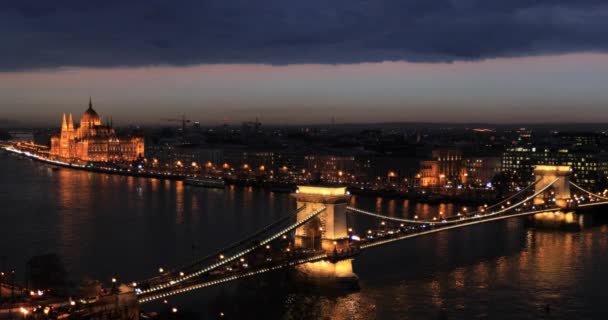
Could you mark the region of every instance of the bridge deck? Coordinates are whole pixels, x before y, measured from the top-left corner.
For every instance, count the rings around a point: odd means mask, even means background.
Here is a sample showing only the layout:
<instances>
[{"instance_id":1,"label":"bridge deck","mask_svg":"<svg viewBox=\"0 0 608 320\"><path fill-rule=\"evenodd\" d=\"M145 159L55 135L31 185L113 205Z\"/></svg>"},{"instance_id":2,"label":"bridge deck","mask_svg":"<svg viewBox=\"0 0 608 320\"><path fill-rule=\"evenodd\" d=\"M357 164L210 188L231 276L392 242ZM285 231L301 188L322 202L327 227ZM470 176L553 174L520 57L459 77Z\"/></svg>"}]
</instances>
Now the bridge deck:
<instances>
[{"instance_id":1,"label":"bridge deck","mask_svg":"<svg viewBox=\"0 0 608 320\"><path fill-rule=\"evenodd\" d=\"M505 213L499 215L462 217L461 223L456 224L443 222L411 225L391 229L379 230L374 230L364 238L359 241L350 241L347 247L339 252L332 253L302 250L298 251L280 251L248 262L244 268L242 264L234 263L192 279L174 283L159 290L142 293L139 297L139 302L146 302L193 290L221 284L276 270L295 266L306 263L325 260L334 262L352 258L363 250L397 241L478 224L518 217L533 215L538 213L558 211L562 209L555 207L548 207L543 209Z\"/></svg>"}]
</instances>

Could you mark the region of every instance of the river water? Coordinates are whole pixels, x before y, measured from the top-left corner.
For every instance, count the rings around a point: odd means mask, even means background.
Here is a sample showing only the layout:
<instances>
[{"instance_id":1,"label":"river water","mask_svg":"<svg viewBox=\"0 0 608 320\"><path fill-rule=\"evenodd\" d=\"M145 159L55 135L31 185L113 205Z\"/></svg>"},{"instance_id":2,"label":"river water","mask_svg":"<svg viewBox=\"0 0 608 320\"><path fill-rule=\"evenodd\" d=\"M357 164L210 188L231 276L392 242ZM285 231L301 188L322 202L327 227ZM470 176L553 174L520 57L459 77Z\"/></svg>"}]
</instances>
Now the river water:
<instances>
[{"instance_id":1,"label":"river water","mask_svg":"<svg viewBox=\"0 0 608 320\"><path fill-rule=\"evenodd\" d=\"M168 305L179 307L180 313L195 318L216 319L222 311L228 319L606 319L608 310L604 304L608 283L608 226L599 224L586 227L580 232L537 230L526 227L522 219L511 219L413 239L363 252L352 264L360 279L358 291L329 291L312 287L305 288L286 282L282 276L260 278L197 291L170 300ZM155 275L159 267L171 267L205 255L295 210L295 201L287 195L247 188L208 189L185 186L180 182L117 176L65 169L51 170L48 166L0 152L0 256L15 268L22 278L26 259L39 254L56 253L61 257L72 279L93 278L108 282L112 276L125 283ZM453 205L423 205L401 200L359 197L352 199L352 206L398 216L432 217L441 212L448 214L460 209ZM376 222L355 217L349 222L357 229ZM163 312L168 306L160 304L143 305L146 310Z\"/></svg>"}]
</instances>

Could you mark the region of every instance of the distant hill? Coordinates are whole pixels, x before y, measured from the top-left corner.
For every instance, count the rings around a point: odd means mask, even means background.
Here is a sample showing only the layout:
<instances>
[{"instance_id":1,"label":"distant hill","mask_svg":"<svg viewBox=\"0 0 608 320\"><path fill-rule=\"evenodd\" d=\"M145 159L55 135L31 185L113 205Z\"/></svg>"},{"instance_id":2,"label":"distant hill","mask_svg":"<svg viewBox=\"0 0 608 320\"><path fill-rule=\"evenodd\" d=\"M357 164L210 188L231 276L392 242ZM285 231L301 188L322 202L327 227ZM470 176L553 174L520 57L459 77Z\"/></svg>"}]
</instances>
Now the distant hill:
<instances>
[{"instance_id":1,"label":"distant hill","mask_svg":"<svg viewBox=\"0 0 608 320\"><path fill-rule=\"evenodd\" d=\"M7 119L4 119L0 118L0 127L4 127L5 128L18 126L20 124L19 121Z\"/></svg>"}]
</instances>

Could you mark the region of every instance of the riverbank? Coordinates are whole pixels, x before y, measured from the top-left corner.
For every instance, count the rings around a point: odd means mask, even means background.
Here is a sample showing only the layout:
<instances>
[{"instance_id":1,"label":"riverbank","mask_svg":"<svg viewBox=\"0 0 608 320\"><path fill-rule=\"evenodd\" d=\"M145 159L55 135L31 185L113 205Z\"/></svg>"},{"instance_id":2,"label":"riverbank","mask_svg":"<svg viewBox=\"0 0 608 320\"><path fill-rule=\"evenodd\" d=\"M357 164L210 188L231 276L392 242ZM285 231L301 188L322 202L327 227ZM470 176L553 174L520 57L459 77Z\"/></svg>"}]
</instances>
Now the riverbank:
<instances>
[{"instance_id":1,"label":"riverbank","mask_svg":"<svg viewBox=\"0 0 608 320\"><path fill-rule=\"evenodd\" d=\"M471 196L461 194L457 195L450 195L434 194L415 192L401 192L394 190L379 190L361 189L357 187L346 187L351 194L361 197L379 197L391 199L406 199L422 203L436 204L443 203L455 203L471 205L479 205L497 200L495 195ZM184 174L177 174L165 172L152 172L139 169L110 168L97 165L85 165L74 163L69 163L51 159L26 151L22 151L6 145L3 149L11 153L56 167L116 175L181 181L192 176ZM280 193L288 193L295 192L297 185L294 183L278 183L259 181L252 179L243 180L231 179L225 179L226 185L243 186L265 189L271 192Z\"/></svg>"},{"instance_id":2,"label":"riverbank","mask_svg":"<svg viewBox=\"0 0 608 320\"><path fill-rule=\"evenodd\" d=\"M87 166L74 163L67 163L42 157L25 151L21 151L10 147L3 147L7 152L11 153L53 166L85 171L118 175L148 178L152 178L174 180L182 180L188 176L185 175L155 172L148 172L140 170L136 170L117 168L107 168L91 166Z\"/></svg>"}]
</instances>

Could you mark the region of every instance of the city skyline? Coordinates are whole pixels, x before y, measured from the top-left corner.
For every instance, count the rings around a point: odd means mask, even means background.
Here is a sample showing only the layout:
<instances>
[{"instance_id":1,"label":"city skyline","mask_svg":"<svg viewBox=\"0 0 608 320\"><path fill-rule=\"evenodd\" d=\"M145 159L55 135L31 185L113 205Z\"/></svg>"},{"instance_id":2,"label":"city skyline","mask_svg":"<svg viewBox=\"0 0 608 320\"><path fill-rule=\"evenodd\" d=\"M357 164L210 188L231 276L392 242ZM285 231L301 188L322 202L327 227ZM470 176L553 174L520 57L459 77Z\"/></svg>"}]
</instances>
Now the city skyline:
<instances>
[{"instance_id":1,"label":"city skyline","mask_svg":"<svg viewBox=\"0 0 608 320\"><path fill-rule=\"evenodd\" d=\"M608 2L604 0L308 0L97 0L0 0L0 216L3 226L0 247L0 319L371 319L605 319L608 214Z\"/></svg>"}]
</instances>

